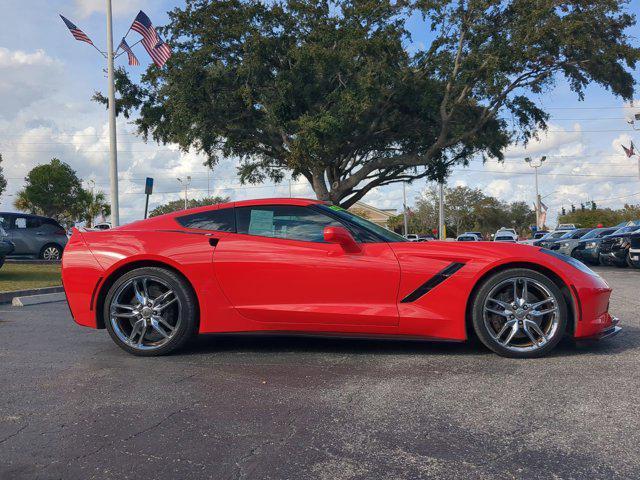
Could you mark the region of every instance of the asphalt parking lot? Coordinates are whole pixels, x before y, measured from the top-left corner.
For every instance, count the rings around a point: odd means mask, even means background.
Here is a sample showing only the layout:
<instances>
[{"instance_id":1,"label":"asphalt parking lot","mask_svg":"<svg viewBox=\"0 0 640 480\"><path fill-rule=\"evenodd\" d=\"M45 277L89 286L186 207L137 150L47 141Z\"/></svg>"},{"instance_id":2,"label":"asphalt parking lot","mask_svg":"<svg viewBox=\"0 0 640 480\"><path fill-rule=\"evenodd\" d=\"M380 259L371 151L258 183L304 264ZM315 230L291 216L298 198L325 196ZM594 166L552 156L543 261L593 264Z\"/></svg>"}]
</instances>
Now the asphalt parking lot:
<instances>
[{"instance_id":1,"label":"asphalt parking lot","mask_svg":"<svg viewBox=\"0 0 640 480\"><path fill-rule=\"evenodd\" d=\"M640 319L640 270L602 268L598 270L614 288L611 311L622 319L623 333L605 342L575 345L565 341L551 357L535 360L506 360L473 345L418 342L246 336L201 337L184 352L164 358L137 358L122 352L105 333L75 326L64 303L18 308L0 305L0 479L126 479L130 478L195 479L308 479L531 478L637 478L640 467Z\"/></svg>"}]
</instances>

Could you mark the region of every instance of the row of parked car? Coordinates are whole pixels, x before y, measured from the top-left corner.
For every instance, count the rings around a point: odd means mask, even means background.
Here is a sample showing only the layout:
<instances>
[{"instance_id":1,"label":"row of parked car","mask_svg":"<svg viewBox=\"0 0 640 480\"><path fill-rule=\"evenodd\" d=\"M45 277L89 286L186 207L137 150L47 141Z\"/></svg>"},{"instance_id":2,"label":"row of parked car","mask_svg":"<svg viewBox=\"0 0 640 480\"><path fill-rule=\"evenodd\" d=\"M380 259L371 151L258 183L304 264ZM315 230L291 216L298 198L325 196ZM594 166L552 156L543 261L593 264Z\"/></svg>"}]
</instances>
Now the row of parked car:
<instances>
[{"instance_id":1,"label":"row of parked car","mask_svg":"<svg viewBox=\"0 0 640 480\"><path fill-rule=\"evenodd\" d=\"M573 257L590 264L614 265L622 267L629 266L640 268L640 220L623 223L613 227L595 228L575 228L550 232L539 239L534 241L533 245L553 250Z\"/></svg>"},{"instance_id":2,"label":"row of parked car","mask_svg":"<svg viewBox=\"0 0 640 480\"><path fill-rule=\"evenodd\" d=\"M629 266L640 268L640 220L621 223L613 227L597 228L578 228L574 225L566 224L559 225L557 229L551 232L545 231L536 232L532 239L519 241L518 237L514 229L502 228L492 235L493 241L527 244L546 248L578 259L585 263L596 265L600 264L604 265ZM465 232L457 237L456 241L482 241L484 236L479 232Z\"/></svg>"}]
</instances>

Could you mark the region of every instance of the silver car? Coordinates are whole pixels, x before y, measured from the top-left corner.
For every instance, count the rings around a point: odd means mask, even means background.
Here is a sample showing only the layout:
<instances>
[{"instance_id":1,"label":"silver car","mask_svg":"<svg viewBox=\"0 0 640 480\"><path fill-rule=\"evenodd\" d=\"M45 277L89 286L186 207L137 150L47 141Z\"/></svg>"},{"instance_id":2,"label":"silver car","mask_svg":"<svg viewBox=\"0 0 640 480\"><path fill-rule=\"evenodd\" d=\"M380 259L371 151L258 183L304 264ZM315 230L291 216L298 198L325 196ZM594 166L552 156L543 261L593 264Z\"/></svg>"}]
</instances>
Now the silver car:
<instances>
[{"instance_id":1,"label":"silver car","mask_svg":"<svg viewBox=\"0 0 640 480\"><path fill-rule=\"evenodd\" d=\"M7 233L7 239L15 246L11 256L33 256L47 260L59 260L68 240L65 229L54 219L41 216L11 212L0 212L0 224Z\"/></svg>"}]
</instances>

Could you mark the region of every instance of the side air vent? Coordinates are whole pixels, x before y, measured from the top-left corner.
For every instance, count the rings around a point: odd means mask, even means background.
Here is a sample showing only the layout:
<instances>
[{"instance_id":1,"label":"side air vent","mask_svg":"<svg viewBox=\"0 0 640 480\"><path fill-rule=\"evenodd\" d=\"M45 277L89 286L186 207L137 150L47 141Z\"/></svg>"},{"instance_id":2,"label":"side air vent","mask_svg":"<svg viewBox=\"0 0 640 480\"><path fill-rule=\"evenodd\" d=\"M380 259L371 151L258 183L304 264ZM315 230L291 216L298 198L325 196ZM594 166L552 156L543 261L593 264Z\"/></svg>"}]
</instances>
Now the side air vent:
<instances>
[{"instance_id":1,"label":"side air vent","mask_svg":"<svg viewBox=\"0 0 640 480\"><path fill-rule=\"evenodd\" d=\"M401 303L410 303L417 300L426 294L431 290L451 276L465 265L462 263L454 262L452 263L436 274L416 289L401 300Z\"/></svg>"}]
</instances>

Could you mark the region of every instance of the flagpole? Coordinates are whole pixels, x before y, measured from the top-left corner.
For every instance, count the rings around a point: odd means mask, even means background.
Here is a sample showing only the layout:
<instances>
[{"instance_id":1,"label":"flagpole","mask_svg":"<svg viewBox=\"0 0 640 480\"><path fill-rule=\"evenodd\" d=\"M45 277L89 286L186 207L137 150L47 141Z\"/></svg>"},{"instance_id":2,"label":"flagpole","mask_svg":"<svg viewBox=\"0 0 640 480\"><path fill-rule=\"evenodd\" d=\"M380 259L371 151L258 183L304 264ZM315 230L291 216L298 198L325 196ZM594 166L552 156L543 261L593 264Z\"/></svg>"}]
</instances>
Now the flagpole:
<instances>
[{"instance_id":1,"label":"flagpole","mask_svg":"<svg viewBox=\"0 0 640 480\"><path fill-rule=\"evenodd\" d=\"M129 46L130 50L131 49L138 44L141 43L142 39ZM127 52L123 50L123 51L118 54L115 55L115 58L117 58L122 55L126 53ZM124 41L124 36L123 39Z\"/></svg>"},{"instance_id":2,"label":"flagpole","mask_svg":"<svg viewBox=\"0 0 640 480\"><path fill-rule=\"evenodd\" d=\"M107 53L108 75L108 104L109 126L110 166L110 188L111 220L112 226L115 227L119 225L118 177L117 158L116 121L114 71L113 30L112 32L112 7L111 0L106 0L107 28Z\"/></svg>"},{"instance_id":3,"label":"flagpole","mask_svg":"<svg viewBox=\"0 0 640 480\"><path fill-rule=\"evenodd\" d=\"M98 51L102 56L106 58L106 56L105 52L102 51L92 43L90 45Z\"/></svg>"}]
</instances>

